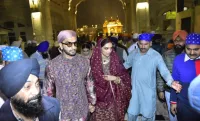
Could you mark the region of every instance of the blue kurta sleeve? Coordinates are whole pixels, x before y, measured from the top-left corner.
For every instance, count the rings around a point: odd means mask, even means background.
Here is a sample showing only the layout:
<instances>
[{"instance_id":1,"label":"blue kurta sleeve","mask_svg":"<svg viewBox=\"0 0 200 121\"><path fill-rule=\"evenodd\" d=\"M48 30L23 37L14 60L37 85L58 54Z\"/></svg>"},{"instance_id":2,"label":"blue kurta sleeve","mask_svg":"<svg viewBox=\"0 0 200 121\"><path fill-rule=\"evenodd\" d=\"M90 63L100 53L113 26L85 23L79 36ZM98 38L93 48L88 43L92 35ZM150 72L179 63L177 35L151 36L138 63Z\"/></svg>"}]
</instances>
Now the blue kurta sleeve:
<instances>
[{"instance_id":1,"label":"blue kurta sleeve","mask_svg":"<svg viewBox=\"0 0 200 121\"><path fill-rule=\"evenodd\" d=\"M172 76L175 81L179 81L180 79L178 70L177 65L176 58L173 63L172 74ZM177 102L177 95L175 90L171 88L170 102Z\"/></svg>"},{"instance_id":2,"label":"blue kurta sleeve","mask_svg":"<svg viewBox=\"0 0 200 121\"><path fill-rule=\"evenodd\" d=\"M157 59L158 61L158 69L161 75L167 83L167 85L171 87L171 82L172 84L173 79L170 73L170 72L166 66L165 62L163 60L162 56L160 55L159 54Z\"/></svg>"},{"instance_id":3,"label":"blue kurta sleeve","mask_svg":"<svg viewBox=\"0 0 200 121\"><path fill-rule=\"evenodd\" d=\"M124 64L123 64L126 69L130 68L131 66L132 68L133 61L133 57L134 53L132 51L132 54L131 52L125 61Z\"/></svg>"}]
</instances>

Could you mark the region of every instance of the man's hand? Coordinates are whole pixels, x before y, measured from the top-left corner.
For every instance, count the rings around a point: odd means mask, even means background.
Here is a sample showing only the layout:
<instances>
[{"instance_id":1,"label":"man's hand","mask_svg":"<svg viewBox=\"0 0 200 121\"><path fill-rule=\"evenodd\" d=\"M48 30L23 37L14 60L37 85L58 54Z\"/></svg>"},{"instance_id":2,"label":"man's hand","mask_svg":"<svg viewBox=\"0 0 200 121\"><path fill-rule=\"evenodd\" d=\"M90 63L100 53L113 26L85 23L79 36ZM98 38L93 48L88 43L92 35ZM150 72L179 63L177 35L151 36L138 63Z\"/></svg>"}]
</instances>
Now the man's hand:
<instances>
[{"instance_id":1,"label":"man's hand","mask_svg":"<svg viewBox=\"0 0 200 121\"><path fill-rule=\"evenodd\" d=\"M164 100L164 92L159 92L158 96L159 96L160 99Z\"/></svg>"},{"instance_id":2,"label":"man's hand","mask_svg":"<svg viewBox=\"0 0 200 121\"><path fill-rule=\"evenodd\" d=\"M177 104L171 104L171 111L173 115L176 115L177 111Z\"/></svg>"},{"instance_id":3,"label":"man's hand","mask_svg":"<svg viewBox=\"0 0 200 121\"><path fill-rule=\"evenodd\" d=\"M182 85L180 85L178 81L173 81L171 85L172 88L176 90L177 94L178 92L179 94L182 89Z\"/></svg>"}]
</instances>

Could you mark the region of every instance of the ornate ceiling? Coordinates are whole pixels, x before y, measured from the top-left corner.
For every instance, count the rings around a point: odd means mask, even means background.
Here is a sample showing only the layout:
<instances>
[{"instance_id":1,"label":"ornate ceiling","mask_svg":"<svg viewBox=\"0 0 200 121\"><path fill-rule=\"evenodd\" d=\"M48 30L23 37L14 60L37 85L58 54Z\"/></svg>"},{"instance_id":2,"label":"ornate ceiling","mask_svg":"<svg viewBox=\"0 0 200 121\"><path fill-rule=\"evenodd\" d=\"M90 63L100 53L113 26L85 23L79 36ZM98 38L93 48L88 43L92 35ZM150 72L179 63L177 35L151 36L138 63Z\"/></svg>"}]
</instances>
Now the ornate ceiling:
<instances>
[{"instance_id":1,"label":"ornate ceiling","mask_svg":"<svg viewBox=\"0 0 200 121\"><path fill-rule=\"evenodd\" d=\"M21 18L29 14L30 11L28 10L29 8L29 0L0 0L0 21L3 21L5 17L9 17L12 21L13 20L21 21ZM175 0L149 0L150 10L150 14L157 15L161 15L165 12L169 10L175 10ZM98 1L102 1L100 0L47 0L49 1L56 4L61 7L65 9L70 11L71 10L75 11L75 13L77 13L78 7L83 3L87 1L94 1L92 2ZM122 9L125 9L128 5L130 1L131 0L113 0L121 4ZM192 6L192 0L185 0L185 6L190 7ZM42 0L38 0L40 1ZM85 9L87 9L86 7Z\"/></svg>"}]
</instances>

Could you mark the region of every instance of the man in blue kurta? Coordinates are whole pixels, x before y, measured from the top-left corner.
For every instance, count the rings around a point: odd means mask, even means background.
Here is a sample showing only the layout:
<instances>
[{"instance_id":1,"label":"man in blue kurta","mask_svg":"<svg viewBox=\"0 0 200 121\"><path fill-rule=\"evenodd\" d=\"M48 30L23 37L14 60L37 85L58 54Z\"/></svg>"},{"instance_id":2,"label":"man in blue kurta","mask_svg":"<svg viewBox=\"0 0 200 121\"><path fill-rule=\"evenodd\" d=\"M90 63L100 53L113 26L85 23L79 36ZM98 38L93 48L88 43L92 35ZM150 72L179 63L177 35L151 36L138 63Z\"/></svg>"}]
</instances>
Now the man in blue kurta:
<instances>
[{"instance_id":1,"label":"man in blue kurta","mask_svg":"<svg viewBox=\"0 0 200 121\"><path fill-rule=\"evenodd\" d=\"M130 54L124 64L125 68L127 69L131 67L132 67L132 75L131 73L132 81L132 98L131 98L128 110L128 121L136 121L139 114L143 115L142 116L142 120L145 121L154 121L155 119L156 105L156 73L157 69L160 71L161 75L170 87L172 87L179 91L181 90L181 85L180 85L172 79L171 75L164 62L161 55L158 52L151 48L152 43L151 40L153 36L152 34L144 33L139 36L139 39L138 44L139 48L133 51Z\"/></svg>"},{"instance_id":2,"label":"man in blue kurta","mask_svg":"<svg viewBox=\"0 0 200 121\"><path fill-rule=\"evenodd\" d=\"M192 33L187 36L186 41L185 53L183 53L177 56L174 60L172 72L173 79L179 81L182 86L182 89L180 93L178 95L172 88L171 91L171 98L170 96L171 104L171 111L173 114L177 114L177 117L178 121L200 121L200 113L199 113L192 108L189 103L188 96L188 89L191 82L195 77L200 74L200 34ZM200 103L200 102L196 102L199 103Z\"/></svg>"}]
</instances>

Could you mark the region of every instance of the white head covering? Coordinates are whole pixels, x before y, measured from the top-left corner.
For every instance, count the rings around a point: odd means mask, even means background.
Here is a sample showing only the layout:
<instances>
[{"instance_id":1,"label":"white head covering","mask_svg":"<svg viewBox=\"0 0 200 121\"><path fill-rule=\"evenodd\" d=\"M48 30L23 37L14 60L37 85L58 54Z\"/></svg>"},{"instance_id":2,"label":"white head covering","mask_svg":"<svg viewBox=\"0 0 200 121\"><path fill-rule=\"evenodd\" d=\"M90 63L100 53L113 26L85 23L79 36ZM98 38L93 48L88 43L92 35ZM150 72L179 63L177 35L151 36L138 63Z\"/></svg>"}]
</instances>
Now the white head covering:
<instances>
[{"instance_id":1,"label":"white head covering","mask_svg":"<svg viewBox=\"0 0 200 121\"><path fill-rule=\"evenodd\" d=\"M12 42L11 46L20 47L20 46L22 42L23 41L19 40L17 41L13 41L13 44Z\"/></svg>"},{"instance_id":2,"label":"white head covering","mask_svg":"<svg viewBox=\"0 0 200 121\"><path fill-rule=\"evenodd\" d=\"M138 33L134 33L132 37L134 38L132 39L138 39L139 35Z\"/></svg>"},{"instance_id":3,"label":"white head covering","mask_svg":"<svg viewBox=\"0 0 200 121\"><path fill-rule=\"evenodd\" d=\"M152 34L156 34L156 32L154 31L149 32Z\"/></svg>"}]
</instances>

